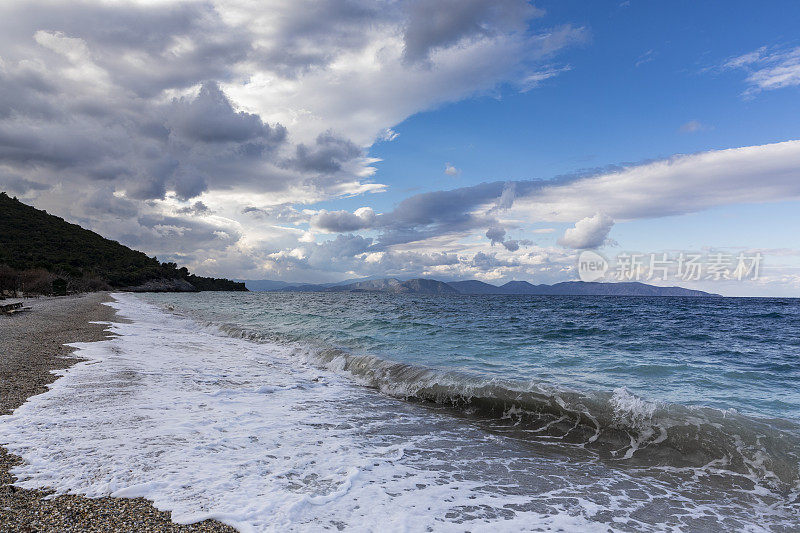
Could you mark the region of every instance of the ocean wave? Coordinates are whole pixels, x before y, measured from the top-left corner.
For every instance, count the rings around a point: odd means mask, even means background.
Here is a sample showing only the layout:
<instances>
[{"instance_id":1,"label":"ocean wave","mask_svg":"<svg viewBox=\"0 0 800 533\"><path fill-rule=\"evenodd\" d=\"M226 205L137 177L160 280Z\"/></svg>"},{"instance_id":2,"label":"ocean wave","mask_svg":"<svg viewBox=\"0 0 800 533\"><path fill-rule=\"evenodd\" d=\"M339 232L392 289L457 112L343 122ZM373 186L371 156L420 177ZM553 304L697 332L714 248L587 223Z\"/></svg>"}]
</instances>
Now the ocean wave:
<instances>
[{"instance_id":1,"label":"ocean wave","mask_svg":"<svg viewBox=\"0 0 800 533\"><path fill-rule=\"evenodd\" d=\"M312 363L336 372L348 374L360 384L377 389L390 396L409 401L427 403L453 410L490 423L491 427L527 440L582 447L606 461L612 461L623 467L642 468L688 469L707 475L735 474L755 484L788 496L800 494L800 426L794 422L780 419L763 419L744 415L734 410L723 410L707 407L648 401L623 388L607 391L575 391L540 382L504 380L395 362L371 355L356 355L342 349L303 343L274 334L250 330L237 325L205 322L205 326L231 336L256 341L291 343L297 346L297 355Z\"/></svg>"}]
</instances>

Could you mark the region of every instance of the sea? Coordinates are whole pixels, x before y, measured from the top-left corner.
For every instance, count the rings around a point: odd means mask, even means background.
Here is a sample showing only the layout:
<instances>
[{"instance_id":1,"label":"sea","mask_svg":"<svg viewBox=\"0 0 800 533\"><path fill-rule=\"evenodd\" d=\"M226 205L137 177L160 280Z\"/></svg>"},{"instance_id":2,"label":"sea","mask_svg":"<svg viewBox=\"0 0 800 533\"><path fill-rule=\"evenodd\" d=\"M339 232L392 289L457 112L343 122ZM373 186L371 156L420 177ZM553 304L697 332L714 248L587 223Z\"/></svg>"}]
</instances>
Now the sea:
<instances>
[{"instance_id":1,"label":"sea","mask_svg":"<svg viewBox=\"0 0 800 533\"><path fill-rule=\"evenodd\" d=\"M380 293L202 293L188 294L113 294L120 319L107 326L115 335L107 341L74 345L84 361L64 371L48 392L31 398L11 415L0 417L0 443L25 460L14 470L20 486L88 496L146 497L180 524L213 518L243 531L599 531L800 531L800 303L799 299L386 294Z\"/></svg>"}]
</instances>

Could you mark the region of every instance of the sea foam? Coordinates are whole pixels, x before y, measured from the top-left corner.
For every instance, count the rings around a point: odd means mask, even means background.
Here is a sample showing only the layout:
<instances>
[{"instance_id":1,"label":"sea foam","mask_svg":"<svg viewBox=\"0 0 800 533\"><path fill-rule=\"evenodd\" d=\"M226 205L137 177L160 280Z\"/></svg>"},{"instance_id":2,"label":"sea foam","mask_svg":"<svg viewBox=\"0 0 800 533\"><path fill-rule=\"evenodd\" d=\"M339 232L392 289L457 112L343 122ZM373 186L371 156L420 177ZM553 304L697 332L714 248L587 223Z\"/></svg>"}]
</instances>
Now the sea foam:
<instances>
[{"instance_id":1,"label":"sea foam","mask_svg":"<svg viewBox=\"0 0 800 533\"><path fill-rule=\"evenodd\" d=\"M182 524L213 517L242 531L330 530L389 531L555 531L656 531L668 529L761 530L795 521L779 496L744 488L719 499L720 485L704 481L693 471L659 472L657 477L604 463L581 446L541 444L442 409L398 400L357 384L345 374L313 364L304 345L255 342L222 334L220 330L172 313L166 313L132 295L120 294L112 305L130 322L108 325L118 336L102 342L74 345L84 361L64 371L48 392L31 398L11 415L0 417L0 443L25 461L13 470L20 486L88 496L145 497ZM620 414L642 413L642 407L625 408L632 400L619 392Z\"/></svg>"},{"instance_id":2,"label":"sea foam","mask_svg":"<svg viewBox=\"0 0 800 533\"><path fill-rule=\"evenodd\" d=\"M244 531L356 528L379 531L463 530L467 522L473 530L495 523L492 529L518 530L536 525L548 529L560 526L601 529L576 512L501 512L506 505L527 503L526 496L504 496L481 488L482 482L461 479L449 464L420 465L422 456L443 437L436 432L453 430L437 416L350 384L343 378L302 363L287 346L254 343L213 334L192 321L161 312L131 295L117 295L113 306L132 322L110 324L109 329L120 336L106 341L74 345L83 361L64 371L48 392L34 397L9 416L0 417L0 442L12 452L23 457L25 463L13 470L21 486L89 496L145 497L181 524L214 518Z\"/></svg>"}]
</instances>

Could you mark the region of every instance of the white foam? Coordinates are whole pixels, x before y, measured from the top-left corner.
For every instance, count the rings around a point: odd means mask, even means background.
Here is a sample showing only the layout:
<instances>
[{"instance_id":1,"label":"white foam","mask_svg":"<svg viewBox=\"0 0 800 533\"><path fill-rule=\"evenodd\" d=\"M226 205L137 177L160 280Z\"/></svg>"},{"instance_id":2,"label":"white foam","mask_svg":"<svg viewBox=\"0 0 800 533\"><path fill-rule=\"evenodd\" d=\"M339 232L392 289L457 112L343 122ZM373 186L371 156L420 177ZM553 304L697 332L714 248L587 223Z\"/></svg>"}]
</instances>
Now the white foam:
<instances>
[{"instance_id":1,"label":"white foam","mask_svg":"<svg viewBox=\"0 0 800 533\"><path fill-rule=\"evenodd\" d=\"M0 442L25 462L14 470L19 486L90 496L146 497L181 524L213 517L242 531L313 530L342 527L377 531L470 530L607 530L609 526L589 521L591 509L540 504L522 491L497 490L498 478L461 475L466 466L453 462L465 457L463 450L437 455L444 443L463 442L464 447L482 445L496 439L469 426L356 386L342 377L309 365L290 347L218 336L185 318L163 313L132 295L116 295L115 307L132 322L109 326L119 336L99 343L76 344L78 356L87 359L64 372L47 393L32 398L11 415L0 418Z\"/></svg>"}]
</instances>

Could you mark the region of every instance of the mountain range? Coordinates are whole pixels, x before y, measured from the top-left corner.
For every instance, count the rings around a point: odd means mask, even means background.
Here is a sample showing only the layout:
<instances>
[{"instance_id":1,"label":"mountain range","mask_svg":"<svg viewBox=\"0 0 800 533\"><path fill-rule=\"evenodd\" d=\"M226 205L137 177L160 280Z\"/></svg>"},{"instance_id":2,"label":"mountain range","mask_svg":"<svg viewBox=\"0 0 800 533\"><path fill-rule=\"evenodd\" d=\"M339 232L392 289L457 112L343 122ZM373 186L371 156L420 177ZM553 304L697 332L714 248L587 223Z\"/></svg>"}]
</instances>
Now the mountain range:
<instances>
[{"instance_id":1,"label":"mountain range","mask_svg":"<svg viewBox=\"0 0 800 533\"><path fill-rule=\"evenodd\" d=\"M432 279L417 278L404 281L396 278L379 278L375 279L347 280L342 282L326 284L293 284L288 282L265 280L244 280L248 289L254 291L317 292L370 292L424 294L514 295L548 295L627 296L673 296L696 297L718 297L719 295L702 291L676 287L661 287L638 282L616 282L612 283L572 281L556 283L551 285L541 284L535 285L525 281L511 281L503 285L498 286L477 280L472 280L445 282Z\"/></svg>"}]
</instances>

